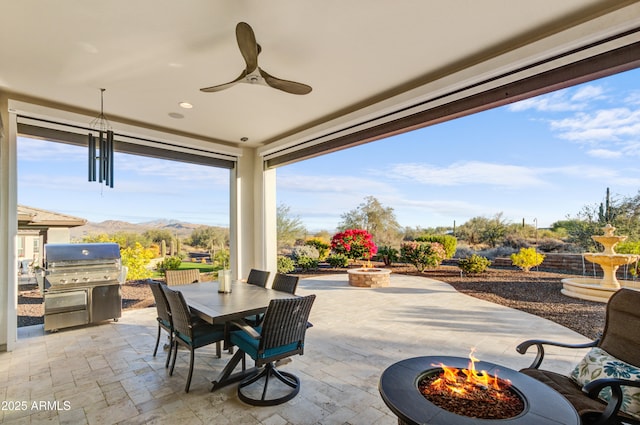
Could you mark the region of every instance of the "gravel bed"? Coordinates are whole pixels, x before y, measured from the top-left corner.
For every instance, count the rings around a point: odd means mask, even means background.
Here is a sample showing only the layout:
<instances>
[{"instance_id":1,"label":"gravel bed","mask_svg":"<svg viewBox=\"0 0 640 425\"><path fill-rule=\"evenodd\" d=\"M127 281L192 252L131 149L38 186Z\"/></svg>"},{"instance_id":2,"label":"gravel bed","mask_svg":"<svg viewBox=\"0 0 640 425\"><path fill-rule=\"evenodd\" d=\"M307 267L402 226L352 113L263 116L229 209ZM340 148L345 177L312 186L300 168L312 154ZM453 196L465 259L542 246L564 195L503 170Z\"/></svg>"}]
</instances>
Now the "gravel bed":
<instances>
[{"instance_id":1,"label":"gravel bed","mask_svg":"<svg viewBox=\"0 0 640 425\"><path fill-rule=\"evenodd\" d=\"M603 328L606 304L570 298L559 293L562 286L561 279L572 276L567 274L536 271L526 273L516 269L500 269L492 268L478 275L468 276L461 276L459 267L449 265L442 265L434 270L428 270L421 274L416 272L414 267L402 266L391 266L392 272L426 277L446 282L462 293L498 304L521 310L553 321L571 329L591 339L596 338ZM43 309L42 298L36 285L21 285L19 289L18 304L18 327L43 324ZM146 281L128 282L122 285L123 309L146 308L154 305L153 297ZM344 269L323 268L311 273L300 274L301 277L323 274L345 273Z\"/></svg>"}]
</instances>

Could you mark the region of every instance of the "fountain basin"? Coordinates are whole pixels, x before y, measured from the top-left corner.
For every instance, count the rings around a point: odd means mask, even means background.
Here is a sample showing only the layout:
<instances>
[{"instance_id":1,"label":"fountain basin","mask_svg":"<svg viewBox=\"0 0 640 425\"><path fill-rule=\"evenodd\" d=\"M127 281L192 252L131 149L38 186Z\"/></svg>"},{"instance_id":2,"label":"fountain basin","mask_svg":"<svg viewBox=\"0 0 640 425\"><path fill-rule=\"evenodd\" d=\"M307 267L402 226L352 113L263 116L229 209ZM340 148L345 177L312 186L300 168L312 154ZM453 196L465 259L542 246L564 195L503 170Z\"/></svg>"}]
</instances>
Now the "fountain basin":
<instances>
[{"instance_id":1,"label":"fountain basin","mask_svg":"<svg viewBox=\"0 0 640 425\"><path fill-rule=\"evenodd\" d=\"M600 282L601 287L619 289L621 285L616 276L617 269L622 265L629 264L638 261L638 255L628 254L620 254L612 253L614 254L596 253L585 253L584 258L588 261L600 265L603 271L603 276Z\"/></svg>"},{"instance_id":2,"label":"fountain basin","mask_svg":"<svg viewBox=\"0 0 640 425\"><path fill-rule=\"evenodd\" d=\"M598 278L566 278L562 280L563 286L561 293L570 297L592 301L606 303L609 299L619 288L602 286L602 279ZM640 282L624 280L618 280L619 284L623 287L640 290Z\"/></svg>"},{"instance_id":3,"label":"fountain basin","mask_svg":"<svg viewBox=\"0 0 640 425\"><path fill-rule=\"evenodd\" d=\"M379 268L360 268L356 269L348 269L347 271L349 279L349 283L351 286L362 287L370 287L372 288L385 287L389 286L389 283L391 270Z\"/></svg>"},{"instance_id":4,"label":"fountain basin","mask_svg":"<svg viewBox=\"0 0 640 425\"><path fill-rule=\"evenodd\" d=\"M637 262L640 256L633 254L617 254L614 248L618 243L626 240L627 236L614 236L615 227L608 223L603 229L605 234L592 236L592 239L602 244L604 248L604 252L598 253L584 253L583 258L592 263L600 265L604 276L600 279L592 278L572 278L562 279L563 287L561 293L570 297L606 303L612 294L619 290L622 286L634 289L640 288L639 284L633 281L618 281L616 274L617 270L620 266Z\"/></svg>"},{"instance_id":5,"label":"fountain basin","mask_svg":"<svg viewBox=\"0 0 640 425\"><path fill-rule=\"evenodd\" d=\"M603 254L615 254L615 247L617 244L626 240L628 236L614 236L612 231L611 234L601 235L596 235L592 236L593 240L600 243L604 248Z\"/></svg>"},{"instance_id":6,"label":"fountain basin","mask_svg":"<svg viewBox=\"0 0 640 425\"><path fill-rule=\"evenodd\" d=\"M608 266L617 267L635 262L638 258L638 255L628 254L616 254L594 253L583 253L584 257L587 261L598 264L602 266Z\"/></svg>"}]
</instances>

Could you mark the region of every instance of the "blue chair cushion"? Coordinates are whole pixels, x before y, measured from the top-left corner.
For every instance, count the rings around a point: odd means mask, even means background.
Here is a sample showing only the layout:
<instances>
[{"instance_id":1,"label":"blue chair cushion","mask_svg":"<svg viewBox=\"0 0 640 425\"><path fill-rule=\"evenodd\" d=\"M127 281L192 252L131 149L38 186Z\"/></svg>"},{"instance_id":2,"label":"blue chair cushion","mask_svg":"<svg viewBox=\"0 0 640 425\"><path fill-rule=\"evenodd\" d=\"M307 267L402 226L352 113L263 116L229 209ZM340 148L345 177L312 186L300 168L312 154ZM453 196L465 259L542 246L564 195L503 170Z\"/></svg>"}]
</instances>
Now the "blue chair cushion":
<instances>
[{"instance_id":1,"label":"blue chair cushion","mask_svg":"<svg viewBox=\"0 0 640 425\"><path fill-rule=\"evenodd\" d=\"M170 328L171 326L171 324L167 321L159 317L157 319L160 325L165 326L163 327Z\"/></svg>"},{"instance_id":2,"label":"blue chair cushion","mask_svg":"<svg viewBox=\"0 0 640 425\"><path fill-rule=\"evenodd\" d=\"M195 348L201 347L224 339L224 325L213 325L203 322L198 322L193 325L193 341L186 335L176 331L176 335L182 340Z\"/></svg>"},{"instance_id":3,"label":"blue chair cushion","mask_svg":"<svg viewBox=\"0 0 640 425\"><path fill-rule=\"evenodd\" d=\"M239 330L230 332L230 342L234 345L254 359L265 359L277 356L296 350L299 346L297 342L296 342L283 346L267 349L264 353L258 354L259 340L252 337L244 331ZM261 327L256 327L256 332L261 333Z\"/></svg>"}]
</instances>

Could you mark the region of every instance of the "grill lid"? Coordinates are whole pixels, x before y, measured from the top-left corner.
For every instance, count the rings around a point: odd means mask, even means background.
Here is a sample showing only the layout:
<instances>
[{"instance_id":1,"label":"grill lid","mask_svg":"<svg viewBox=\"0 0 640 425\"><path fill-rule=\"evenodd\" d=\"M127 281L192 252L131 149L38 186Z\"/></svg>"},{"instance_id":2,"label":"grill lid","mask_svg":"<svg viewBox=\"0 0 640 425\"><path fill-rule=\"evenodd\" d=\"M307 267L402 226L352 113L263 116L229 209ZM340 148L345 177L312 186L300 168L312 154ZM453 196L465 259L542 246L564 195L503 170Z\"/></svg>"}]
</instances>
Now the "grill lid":
<instances>
[{"instance_id":1,"label":"grill lid","mask_svg":"<svg viewBox=\"0 0 640 425\"><path fill-rule=\"evenodd\" d=\"M45 244L44 249L46 263L67 262L82 262L120 259L120 251L118 243L95 243L73 244Z\"/></svg>"}]
</instances>

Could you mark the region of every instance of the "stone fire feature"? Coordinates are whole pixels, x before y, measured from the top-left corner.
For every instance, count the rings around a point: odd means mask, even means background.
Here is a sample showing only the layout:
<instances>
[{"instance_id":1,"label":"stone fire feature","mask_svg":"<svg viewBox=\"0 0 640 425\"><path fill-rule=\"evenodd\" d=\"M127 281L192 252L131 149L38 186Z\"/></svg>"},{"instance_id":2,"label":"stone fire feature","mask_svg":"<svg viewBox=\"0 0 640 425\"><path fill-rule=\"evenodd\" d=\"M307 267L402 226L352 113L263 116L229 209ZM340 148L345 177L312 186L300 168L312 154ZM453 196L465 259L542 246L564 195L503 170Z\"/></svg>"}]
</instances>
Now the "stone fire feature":
<instances>
[{"instance_id":1,"label":"stone fire feature","mask_svg":"<svg viewBox=\"0 0 640 425\"><path fill-rule=\"evenodd\" d=\"M347 270L349 278L349 283L351 286L362 287L370 287L372 288L385 287L389 286L391 270L387 269L373 268L360 268L356 269L351 269Z\"/></svg>"}]
</instances>

